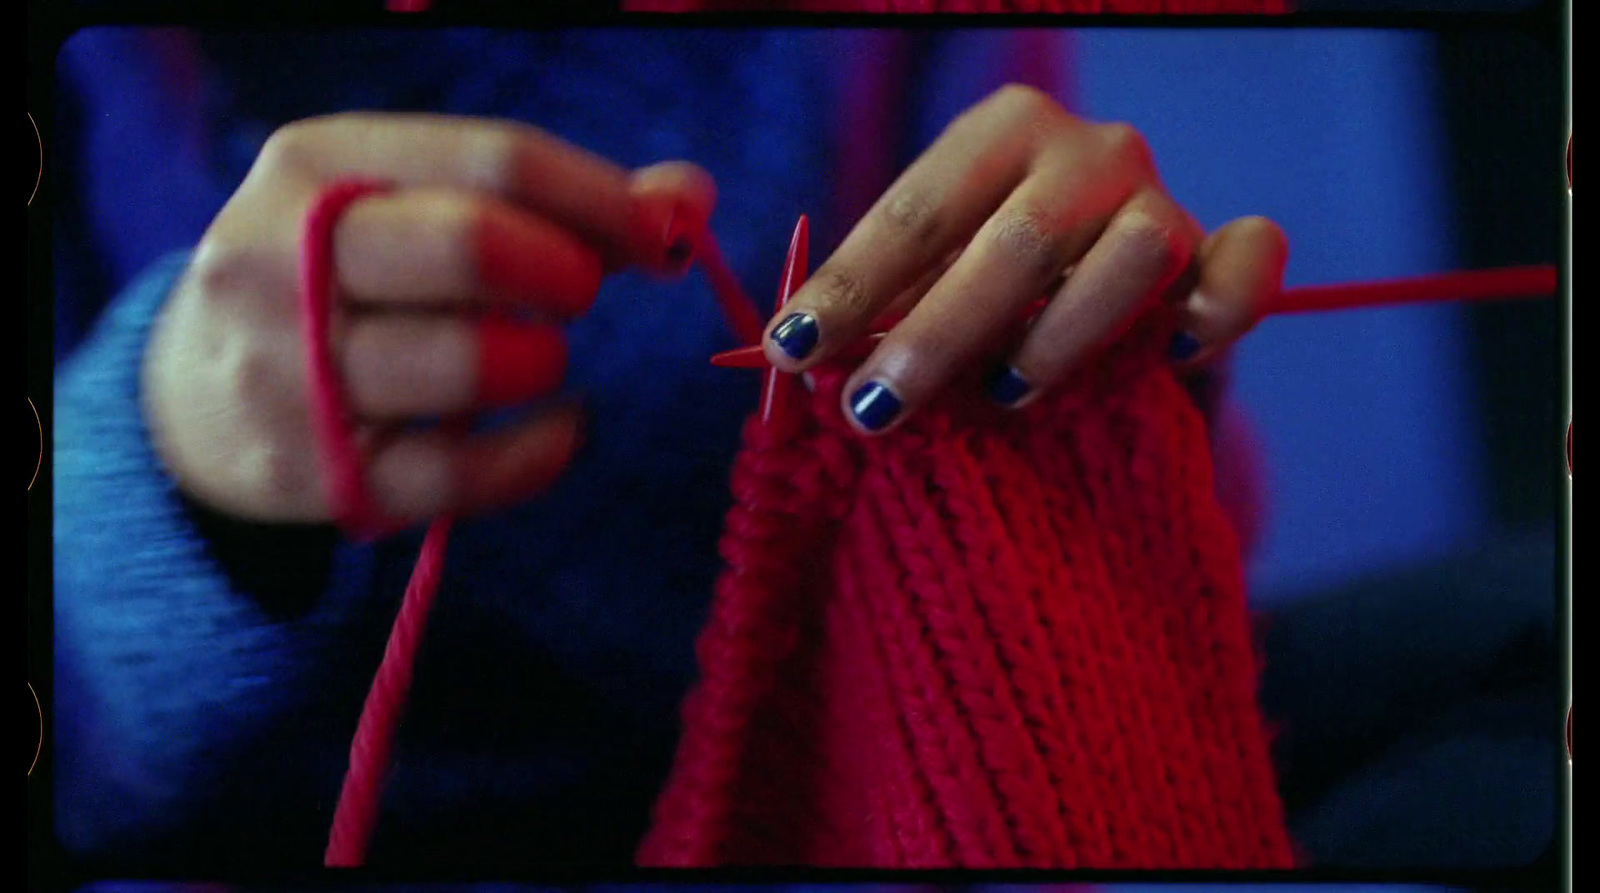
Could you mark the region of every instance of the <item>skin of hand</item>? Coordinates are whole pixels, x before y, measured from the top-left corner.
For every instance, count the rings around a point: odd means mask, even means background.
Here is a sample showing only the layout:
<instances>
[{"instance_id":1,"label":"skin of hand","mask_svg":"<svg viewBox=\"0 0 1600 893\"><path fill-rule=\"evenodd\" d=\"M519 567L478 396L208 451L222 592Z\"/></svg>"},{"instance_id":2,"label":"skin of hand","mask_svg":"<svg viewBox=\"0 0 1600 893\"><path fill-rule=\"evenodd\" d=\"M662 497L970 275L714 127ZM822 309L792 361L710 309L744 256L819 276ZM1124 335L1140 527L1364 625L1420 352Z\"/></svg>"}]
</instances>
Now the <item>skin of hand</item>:
<instances>
[{"instance_id":1,"label":"skin of hand","mask_svg":"<svg viewBox=\"0 0 1600 893\"><path fill-rule=\"evenodd\" d=\"M1146 141L1129 124L1089 122L1067 113L1047 95L1029 87L1006 86L963 114L905 171L769 324L762 342L769 361L788 372L804 372L858 341L886 317L900 319L845 383L841 409L861 433L889 431L977 362L994 363L985 380L991 398L1013 408L1027 404L1124 331L1155 302L1163 302L1176 319L1169 357L1183 369L1205 364L1252 327L1281 289L1289 249L1281 228L1263 217L1242 217L1208 235L1163 189ZM1049 301L1008 355L996 357L1025 310L1045 294Z\"/></svg>"},{"instance_id":2,"label":"skin of hand","mask_svg":"<svg viewBox=\"0 0 1600 893\"><path fill-rule=\"evenodd\" d=\"M380 509L397 521L423 520L447 511L468 513L527 499L556 480L581 441L581 412L574 406L550 410L495 433L463 435L416 426L419 421L525 402L558 389L568 359L560 324L587 311L605 274L634 265L666 276L683 272L695 234L706 226L717 198L710 175L687 163L667 163L629 172L522 124L442 116L350 113L287 124L268 140L248 175L205 233L157 320L142 366L142 407L157 453L182 490L205 506L241 520L316 524L332 520L314 445L298 298L302 221L315 196L330 182L353 177L388 182L394 189L353 202L334 228L333 253L339 308L333 321L334 352L365 456L369 491Z\"/></svg>"},{"instance_id":3,"label":"skin of hand","mask_svg":"<svg viewBox=\"0 0 1600 893\"><path fill-rule=\"evenodd\" d=\"M297 302L300 224L319 188L346 176L386 180L397 190L352 204L334 231L335 265L343 310L335 323L336 352L368 462L368 485L383 512L399 521L487 509L527 499L551 484L581 441L581 414L573 407L551 411L508 431L465 437L415 428L414 421L529 400L556 390L567 359L558 323L585 312L606 273L632 265L681 274L717 200L710 175L681 161L628 172L523 124L426 115L342 114L289 124L270 138L245 181L209 228L157 323L143 370L143 404L157 452L182 489L211 508L247 520L306 523L331 520L311 434ZM987 380L993 398L1021 407L1125 329L1152 300L1168 299L1180 327L1171 352L1182 366L1203 364L1252 327L1281 286L1288 245L1278 226L1258 216L1235 221L1208 235L1164 192L1143 138L1128 124L1095 124L1072 116L1039 90L1006 86L960 117L893 185L768 327L764 349L777 367L801 373L847 346L885 316L901 319L851 377L842 409L863 434L888 431L996 345L1024 307L1048 290L1052 298L1015 351Z\"/></svg>"}]
</instances>

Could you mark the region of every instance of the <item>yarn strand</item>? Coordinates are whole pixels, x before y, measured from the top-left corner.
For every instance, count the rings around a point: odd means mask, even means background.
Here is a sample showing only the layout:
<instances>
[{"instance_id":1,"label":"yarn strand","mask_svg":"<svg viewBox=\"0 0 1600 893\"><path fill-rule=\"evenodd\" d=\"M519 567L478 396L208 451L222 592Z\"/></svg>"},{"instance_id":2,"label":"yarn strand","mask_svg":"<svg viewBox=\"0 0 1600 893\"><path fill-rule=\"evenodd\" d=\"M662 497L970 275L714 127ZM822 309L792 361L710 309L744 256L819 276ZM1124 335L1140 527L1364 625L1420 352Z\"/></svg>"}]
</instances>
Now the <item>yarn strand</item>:
<instances>
[{"instance_id":1,"label":"yarn strand","mask_svg":"<svg viewBox=\"0 0 1600 893\"><path fill-rule=\"evenodd\" d=\"M358 867L363 864L377 824L381 795L391 761L394 737L408 698L417 654L431 607L437 594L453 518L444 515L430 525L390 635L383 658L365 702L350 750L350 762L335 812L324 861L327 867Z\"/></svg>"},{"instance_id":2,"label":"yarn strand","mask_svg":"<svg viewBox=\"0 0 1600 893\"><path fill-rule=\"evenodd\" d=\"M331 341L332 315L335 302L332 237L338 218L356 200L389 189L386 183L352 180L331 184L320 193L307 213L302 243L301 304L312 417L332 510L341 528L358 539L371 539L400 526L382 516L367 491L361 458L353 434L352 417L336 371ZM440 583L453 518L447 515L434 519L427 532L378 669L359 718L324 857L328 867L356 867L363 864L375 829L396 733L409 693L417 654Z\"/></svg>"},{"instance_id":3,"label":"yarn strand","mask_svg":"<svg viewBox=\"0 0 1600 893\"><path fill-rule=\"evenodd\" d=\"M361 455L356 445L349 407L338 377L331 341L333 307L335 303L332 236L339 217L355 200L390 189L387 183L350 179L326 186L307 212L302 237L301 308L312 419L329 500L340 527L356 539L371 540L402 526L383 516L367 492ZM324 856L326 867L354 868L364 864L378 823L383 790L391 767L395 737L408 700L418 652L440 584L454 516L442 515L430 523L385 647L385 651L359 717ZM730 327L742 338L758 340L765 324L724 259L713 236L705 232L696 252Z\"/></svg>"}]
</instances>

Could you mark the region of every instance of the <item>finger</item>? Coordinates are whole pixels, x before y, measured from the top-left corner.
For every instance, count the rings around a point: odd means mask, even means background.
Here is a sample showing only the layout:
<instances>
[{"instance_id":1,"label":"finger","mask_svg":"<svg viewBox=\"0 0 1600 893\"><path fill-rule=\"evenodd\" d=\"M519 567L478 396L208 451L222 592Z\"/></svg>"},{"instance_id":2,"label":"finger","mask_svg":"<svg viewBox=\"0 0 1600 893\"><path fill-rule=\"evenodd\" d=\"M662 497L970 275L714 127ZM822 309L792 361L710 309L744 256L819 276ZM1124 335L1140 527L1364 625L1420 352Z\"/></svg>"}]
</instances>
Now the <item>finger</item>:
<instances>
[{"instance_id":1,"label":"finger","mask_svg":"<svg viewBox=\"0 0 1600 893\"><path fill-rule=\"evenodd\" d=\"M407 523L431 518L447 512L475 513L524 501L548 488L568 465L581 443L581 415L576 409L548 413L520 426L493 433L462 437L439 431L398 435L377 447L369 464L368 483L374 499L389 517Z\"/></svg>"},{"instance_id":2,"label":"finger","mask_svg":"<svg viewBox=\"0 0 1600 893\"><path fill-rule=\"evenodd\" d=\"M1254 327L1282 290L1283 278L1288 258L1288 241L1279 225L1263 217L1247 217L1229 223L1208 237L1199 249L1199 285L1184 297L1178 307L1178 327L1168 353L1176 363L1186 367L1206 362Z\"/></svg>"},{"instance_id":3,"label":"finger","mask_svg":"<svg viewBox=\"0 0 1600 893\"><path fill-rule=\"evenodd\" d=\"M557 327L525 324L497 317L474 319L457 316L406 314L368 315L353 319L343 340L343 375L353 413L367 420L393 420L456 414L475 409L512 405L556 390L565 374L568 356L564 335Z\"/></svg>"},{"instance_id":4,"label":"finger","mask_svg":"<svg viewBox=\"0 0 1600 893\"><path fill-rule=\"evenodd\" d=\"M833 255L799 289L769 326L763 342L769 361L788 372L808 368L858 338L895 298L949 253L961 247L1026 176L1046 122L1062 115L1037 91L1003 91L957 119L891 187L856 226Z\"/></svg>"},{"instance_id":5,"label":"finger","mask_svg":"<svg viewBox=\"0 0 1600 893\"><path fill-rule=\"evenodd\" d=\"M991 373L987 385L991 398L1007 406L1021 406L1074 370L1090 353L1121 334L1146 305L1166 290L1190 264L1201 233L1189 216L1164 195L1154 191L1144 191L1122 208L1034 323L1010 362Z\"/></svg>"},{"instance_id":6,"label":"finger","mask_svg":"<svg viewBox=\"0 0 1600 893\"><path fill-rule=\"evenodd\" d=\"M531 126L507 121L428 114L361 113L338 114L297 122L279 130L264 148L257 165L269 169L301 169L320 181L354 177L386 179L402 186L452 188L499 195L603 248L602 253L638 262L661 254L659 222L634 198L629 171Z\"/></svg>"},{"instance_id":7,"label":"finger","mask_svg":"<svg viewBox=\"0 0 1600 893\"><path fill-rule=\"evenodd\" d=\"M631 188L644 213L652 220L659 220L660 250L659 255L640 261L656 272L680 276L694 259L699 243L705 236L717 199L715 183L708 174L696 166L681 162L667 162L634 171Z\"/></svg>"},{"instance_id":8,"label":"finger","mask_svg":"<svg viewBox=\"0 0 1600 893\"><path fill-rule=\"evenodd\" d=\"M904 319L916 304L922 300L939 280L945 275L958 259L960 251L951 253L921 276L914 284L904 290L887 305L874 321L871 328L875 331L882 331Z\"/></svg>"},{"instance_id":9,"label":"finger","mask_svg":"<svg viewBox=\"0 0 1600 893\"><path fill-rule=\"evenodd\" d=\"M579 315L589 308L601 284L601 261L593 249L557 226L503 201L459 191L420 188L373 196L353 204L334 228L335 263L342 293L353 302L388 305L449 303L465 305L497 304L527 308L564 319Z\"/></svg>"},{"instance_id":10,"label":"finger","mask_svg":"<svg viewBox=\"0 0 1600 893\"><path fill-rule=\"evenodd\" d=\"M1132 170L1082 163L1076 157L1060 156L1028 178L981 229L949 271L889 334L847 384L844 395L847 416L864 432L882 431L917 409L1017 322L1021 310L1084 254L1139 182Z\"/></svg>"}]
</instances>

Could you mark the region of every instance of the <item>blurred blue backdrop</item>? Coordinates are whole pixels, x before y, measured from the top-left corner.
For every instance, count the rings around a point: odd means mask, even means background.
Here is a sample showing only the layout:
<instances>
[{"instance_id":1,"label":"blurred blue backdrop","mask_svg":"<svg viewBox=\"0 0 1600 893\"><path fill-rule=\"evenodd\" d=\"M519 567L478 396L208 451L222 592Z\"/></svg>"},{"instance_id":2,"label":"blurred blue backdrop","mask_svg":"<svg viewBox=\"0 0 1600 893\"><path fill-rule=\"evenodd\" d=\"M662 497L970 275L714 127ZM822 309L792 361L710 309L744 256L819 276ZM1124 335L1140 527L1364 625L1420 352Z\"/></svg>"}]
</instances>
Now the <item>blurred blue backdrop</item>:
<instances>
[{"instance_id":1,"label":"blurred blue backdrop","mask_svg":"<svg viewBox=\"0 0 1600 893\"><path fill-rule=\"evenodd\" d=\"M1259 213L1280 221L1293 240L1288 285L1315 284L1448 271L1457 265L1446 141L1432 37L1423 33L1350 31L1150 32L1086 32L1076 38L1082 107L1092 116L1129 119L1148 136L1173 194L1210 229L1244 214ZM1269 520L1252 572L1253 591L1260 600L1325 589L1374 570L1439 557L1481 537L1491 528L1476 430L1462 308L1445 306L1328 314L1271 320L1242 342L1237 354L1235 392L1258 428L1265 448Z\"/></svg>"}]
</instances>

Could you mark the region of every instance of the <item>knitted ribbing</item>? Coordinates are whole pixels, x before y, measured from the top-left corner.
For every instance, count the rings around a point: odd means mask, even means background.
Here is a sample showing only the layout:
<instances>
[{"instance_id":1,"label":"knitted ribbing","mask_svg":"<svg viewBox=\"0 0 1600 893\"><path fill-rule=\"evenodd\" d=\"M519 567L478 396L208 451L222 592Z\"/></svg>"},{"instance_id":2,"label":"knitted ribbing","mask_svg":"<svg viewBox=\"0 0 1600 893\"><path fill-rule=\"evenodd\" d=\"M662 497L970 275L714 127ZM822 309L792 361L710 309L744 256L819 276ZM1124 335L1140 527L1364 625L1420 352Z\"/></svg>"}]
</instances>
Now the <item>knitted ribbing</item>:
<instances>
[{"instance_id":1,"label":"knitted ribbing","mask_svg":"<svg viewBox=\"0 0 1600 893\"><path fill-rule=\"evenodd\" d=\"M727 564L697 648L703 678L687 700L677 762L638 857L645 865L786 864L893 867L1281 868L1294 864L1255 693L1256 673L1237 539L1214 494L1204 422L1176 378L1159 360L1162 333L1152 322L1052 394L1020 412L999 411L960 388L883 438L860 438L838 412L843 372L822 372L793 435L780 441L752 418L731 479L736 500L720 549Z\"/></svg>"}]
</instances>

